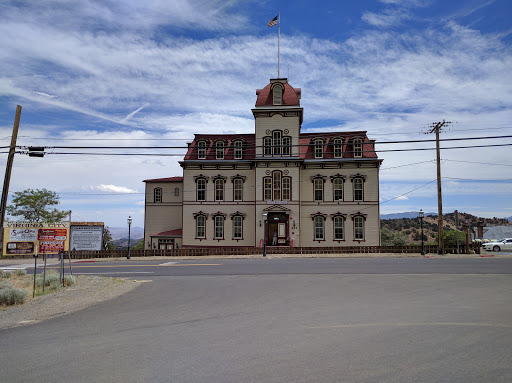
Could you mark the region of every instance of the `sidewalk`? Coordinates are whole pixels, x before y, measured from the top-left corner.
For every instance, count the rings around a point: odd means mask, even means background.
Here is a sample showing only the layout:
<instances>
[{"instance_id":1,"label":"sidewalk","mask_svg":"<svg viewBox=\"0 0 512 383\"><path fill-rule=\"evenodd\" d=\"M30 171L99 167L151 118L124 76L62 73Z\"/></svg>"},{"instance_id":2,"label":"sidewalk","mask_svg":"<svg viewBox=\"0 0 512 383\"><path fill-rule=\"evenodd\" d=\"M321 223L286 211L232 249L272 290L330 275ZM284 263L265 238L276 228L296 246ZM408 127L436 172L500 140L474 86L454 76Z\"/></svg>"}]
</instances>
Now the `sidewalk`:
<instances>
[{"instance_id":1,"label":"sidewalk","mask_svg":"<svg viewBox=\"0 0 512 383\"><path fill-rule=\"evenodd\" d=\"M349 254L308 254L304 255L292 254L268 254L266 259L287 258L423 258L422 254L394 253L353 253ZM140 257L131 257L130 261L165 261L200 260L223 259L264 259L261 254L255 254L251 255L236 255L228 256L224 255L214 256L190 256L184 257L162 256ZM462 258L482 258L486 257L503 258L512 257L508 254L481 251L482 255L476 254L449 254L445 255L431 254L426 254L424 258L441 258L445 259ZM15 269L19 268L24 269L34 265L34 258L29 257L12 259L0 258L0 269ZM128 261L126 257L118 257L116 258L101 258L81 259L71 260L72 264L88 262L124 262ZM49 258L47 260L47 265L59 265L59 258ZM44 265L44 261L42 257L38 257L37 264L38 267ZM64 259L65 263L68 264L68 260Z\"/></svg>"}]
</instances>

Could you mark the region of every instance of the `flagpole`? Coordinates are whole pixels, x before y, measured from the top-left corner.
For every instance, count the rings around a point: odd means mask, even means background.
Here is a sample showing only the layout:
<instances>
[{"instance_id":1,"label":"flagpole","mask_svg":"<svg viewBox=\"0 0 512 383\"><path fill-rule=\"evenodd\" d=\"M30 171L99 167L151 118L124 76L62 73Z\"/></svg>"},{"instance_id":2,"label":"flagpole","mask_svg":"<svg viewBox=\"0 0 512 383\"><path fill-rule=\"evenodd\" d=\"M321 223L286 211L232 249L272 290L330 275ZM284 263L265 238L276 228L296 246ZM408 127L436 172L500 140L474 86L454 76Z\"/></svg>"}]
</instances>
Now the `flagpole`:
<instances>
[{"instance_id":1,"label":"flagpole","mask_svg":"<svg viewBox=\"0 0 512 383\"><path fill-rule=\"evenodd\" d=\"M280 78L280 12L278 12L278 78Z\"/></svg>"}]
</instances>

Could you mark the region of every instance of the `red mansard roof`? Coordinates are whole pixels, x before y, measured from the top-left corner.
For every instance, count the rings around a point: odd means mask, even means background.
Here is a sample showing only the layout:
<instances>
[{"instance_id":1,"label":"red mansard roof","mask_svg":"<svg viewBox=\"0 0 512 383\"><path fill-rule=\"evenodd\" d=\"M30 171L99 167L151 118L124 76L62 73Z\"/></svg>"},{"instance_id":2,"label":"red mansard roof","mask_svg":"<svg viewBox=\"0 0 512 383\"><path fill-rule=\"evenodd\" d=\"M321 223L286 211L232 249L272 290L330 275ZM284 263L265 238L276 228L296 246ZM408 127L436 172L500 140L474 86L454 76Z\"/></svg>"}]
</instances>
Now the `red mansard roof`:
<instances>
[{"instance_id":1,"label":"red mansard roof","mask_svg":"<svg viewBox=\"0 0 512 383\"><path fill-rule=\"evenodd\" d=\"M198 160L197 146L199 141L206 141L207 143L206 160L216 160L216 141L225 141L225 151L224 160L234 160L234 141L242 141L243 159L255 159L255 134L195 134L194 141L190 144L186 154L184 160Z\"/></svg>"},{"instance_id":2,"label":"red mansard roof","mask_svg":"<svg viewBox=\"0 0 512 383\"><path fill-rule=\"evenodd\" d=\"M265 88L256 90L257 100L255 105L256 107L267 106L273 106L272 88L275 84L279 84L284 87L284 92L281 106L295 106L300 107L301 88L294 88L286 82L284 83L279 82L277 83L269 83Z\"/></svg>"},{"instance_id":3,"label":"red mansard roof","mask_svg":"<svg viewBox=\"0 0 512 383\"><path fill-rule=\"evenodd\" d=\"M342 154L342 158L354 158L352 144L352 139L359 138L363 139L362 156L357 158L378 158L373 145L366 135L366 131L355 131L353 132L347 132L339 133L335 132L315 133L301 133L299 140L300 149L299 150L301 159L315 159L315 153L314 140L319 138L324 140L323 152L324 154L322 159L334 158L334 139L343 139Z\"/></svg>"},{"instance_id":4,"label":"red mansard roof","mask_svg":"<svg viewBox=\"0 0 512 383\"><path fill-rule=\"evenodd\" d=\"M342 139L342 159L354 158L352 151L352 139L360 137L363 141L363 149L362 158L378 158L373 145L366 135L366 131L357 131L355 132L334 132L312 133L301 133L299 139L299 159L315 159L314 146L314 139L319 138L324 140L324 154L322 159L334 159L334 139ZM262 143L255 143L255 134L229 135L208 135L196 134L194 141L190 144L184 160L198 160L198 156L197 149L199 141L207 141L206 158L202 161L219 161L234 160L234 147L233 142L237 140L244 142L243 151L243 160L251 160L255 159L255 145L262 145ZM225 154L223 160L216 160L216 148L215 143L219 140L225 141Z\"/></svg>"},{"instance_id":5,"label":"red mansard roof","mask_svg":"<svg viewBox=\"0 0 512 383\"><path fill-rule=\"evenodd\" d=\"M143 180L143 182L181 182L183 181L183 177L181 177L175 176L177 177L173 177L163 178L153 179Z\"/></svg>"},{"instance_id":6,"label":"red mansard roof","mask_svg":"<svg viewBox=\"0 0 512 383\"><path fill-rule=\"evenodd\" d=\"M181 237L182 235L182 228L179 228L181 229L177 229L163 232L158 233L150 234L151 237L160 236L177 236Z\"/></svg>"}]
</instances>

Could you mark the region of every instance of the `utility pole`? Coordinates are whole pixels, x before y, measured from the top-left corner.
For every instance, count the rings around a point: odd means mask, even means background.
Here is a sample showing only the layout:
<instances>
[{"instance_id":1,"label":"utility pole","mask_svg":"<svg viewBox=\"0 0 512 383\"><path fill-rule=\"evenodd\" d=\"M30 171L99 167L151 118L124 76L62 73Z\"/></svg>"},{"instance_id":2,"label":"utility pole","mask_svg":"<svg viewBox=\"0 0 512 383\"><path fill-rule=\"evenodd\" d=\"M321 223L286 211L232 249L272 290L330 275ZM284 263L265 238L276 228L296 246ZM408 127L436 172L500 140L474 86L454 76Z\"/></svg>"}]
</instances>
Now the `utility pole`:
<instances>
[{"instance_id":1,"label":"utility pole","mask_svg":"<svg viewBox=\"0 0 512 383\"><path fill-rule=\"evenodd\" d=\"M17 105L10 147L6 168L2 193L0 208L0 228L1 232L0 237L2 245L3 245L3 227L5 216L7 200L9 189L10 180L15 151L20 120L21 113L22 107L19 105Z\"/></svg>"},{"instance_id":2,"label":"utility pole","mask_svg":"<svg viewBox=\"0 0 512 383\"><path fill-rule=\"evenodd\" d=\"M430 133L435 131L436 135L436 144L437 166L437 178L438 200L438 254L444 254L444 240L443 221L442 200L441 177L440 147L440 143L439 138L440 129L445 125L451 123L444 121L441 122L433 123L433 127Z\"/></svg>"}]
</instances>

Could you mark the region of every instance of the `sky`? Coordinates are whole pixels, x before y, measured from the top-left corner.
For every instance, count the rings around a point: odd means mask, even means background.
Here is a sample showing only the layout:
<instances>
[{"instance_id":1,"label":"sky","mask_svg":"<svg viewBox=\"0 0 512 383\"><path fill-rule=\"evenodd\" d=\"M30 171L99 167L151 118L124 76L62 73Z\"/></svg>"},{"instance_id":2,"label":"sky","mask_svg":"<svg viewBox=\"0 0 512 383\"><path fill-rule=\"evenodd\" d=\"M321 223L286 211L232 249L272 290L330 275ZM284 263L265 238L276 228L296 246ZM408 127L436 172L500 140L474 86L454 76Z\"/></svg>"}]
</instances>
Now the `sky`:
<instances>
[{"instance_id":1,"label":"sky","mask_svg":"<svg viewBox=\"0 0 512 383\"><path fill-rule=\"evenodd\" d=\"M280 13L280 77L286 77L293 87L302 88L303 132L364 130L375 141L379 157L384 160L380 172L380 214L414 211L437 212L436 157L434 142L409 142L434 139L430 125L445 120L440 139L465 138L461 141L441 141L443 213L459 211L485 217L512 217L512 22L512 3L508 0L386 0L330 1L144 0L18 1L0 0L0 147L0 164L5 164L17 105L23 106L9 194L29 188L54 190L60 195L60 209L72 211L72 221L100 221L112 227L124 227L130 215L134 226L144 226L144 180L183 175L179 162L195 133L254 133L255 91L277 76L277 26L267 28L267 22ZM22 147L47 146L45 158L27 157ZM69 149L61 146L153 147L149 149ZM108 156L101 153L132 154ZM163 146L178 147L174 149L157 149Z\"/></svg>"}]
</instances>

